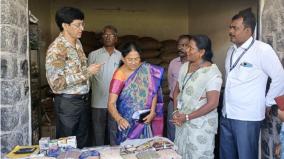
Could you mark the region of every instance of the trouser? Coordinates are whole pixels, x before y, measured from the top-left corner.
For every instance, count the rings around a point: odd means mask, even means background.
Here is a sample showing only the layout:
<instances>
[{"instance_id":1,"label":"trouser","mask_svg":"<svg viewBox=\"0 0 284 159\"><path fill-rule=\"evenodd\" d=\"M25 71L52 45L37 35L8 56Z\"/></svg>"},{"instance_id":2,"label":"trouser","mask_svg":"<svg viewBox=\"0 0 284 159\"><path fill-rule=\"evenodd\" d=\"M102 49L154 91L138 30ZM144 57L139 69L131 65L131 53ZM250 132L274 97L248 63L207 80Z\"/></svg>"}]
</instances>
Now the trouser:
<instances>
[{"instance_id":1,"label":"trouser","mask_svg":"<svg viewBox=\"0 0 284 159\"><path fill-rule=\"evenodd\" d=\"M93 135L93 145L95 146L99 146L108 144L112 145L116 145L116 140L117 124L110 114L108 112L107 108L92 108L92 117Z\"/></svg>"},{"instance_id":2,"label":"trouser","mask_svg":"<svg viewBox=\"0 0 284 159\"><path fill-rule=\"evenodd\" d=\"M284 131L281 130L280 135L280 141L281 145L280 158L283 159L284 159Z\"/></svg>"},{"instance_id":3,"label":"trouser","mask_svg":"<svg viewBox=\"0 0 284 159\"><path fill-rule=\"evenodd\" d=\"M56 136L57 138L70 136L76 136L77 142L77 146L78 148L82 148L86 146L88 139L88 132L90 112L88 99L87 94L85 98L73 98L69 96L65 97L66 96L56 95L54 99L55 110L57 115L56 120Z\"/></svg>"},{"instance_id":4,"label":"trouser","mask_svg":"<svg viewBox=\"0 0 284 159\"><path fill-rule=\"evenodd\" d=\"M167 108L167 137L172 141L174 141L175 137L175 125L169 120L172 120L172 114L174 109L173 106L173 102L171 99L170 101Z\"/></svg>"},{"instance_id":5,"label":"trouser","mask_svg":"<svg viewBox=\"0 0 284 159\"><path fill-rule=\"evenodd\" d=\"M243 121L225 118L226 117L221 116L220 127L220 159L258 159L259 138L261 123L261 121Z\"/></svg>"}]
</instances>

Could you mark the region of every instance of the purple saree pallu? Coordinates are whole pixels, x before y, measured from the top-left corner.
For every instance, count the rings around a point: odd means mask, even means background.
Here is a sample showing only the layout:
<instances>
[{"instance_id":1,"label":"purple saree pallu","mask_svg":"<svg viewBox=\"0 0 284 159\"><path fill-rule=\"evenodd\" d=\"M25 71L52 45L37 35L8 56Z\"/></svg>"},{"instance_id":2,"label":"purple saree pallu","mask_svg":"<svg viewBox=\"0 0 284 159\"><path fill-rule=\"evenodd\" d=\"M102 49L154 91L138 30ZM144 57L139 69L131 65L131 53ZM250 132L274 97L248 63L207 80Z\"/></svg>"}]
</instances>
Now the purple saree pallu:
<instances>
[{"instance_id":1,"label":"purple saree pallu","mask_svg":"<svg viewBox=\"0 0 284 159\"><path fill-rule=\"evenodd\" d=\"M155 66L147 63L142 63L140 67L136 69L123 84L123 87L118 97L117 103L116 103L118 111L130 124L130 128L126 129L127 130L118 131L117 136L117 144L119 144L127 139L147 138L154 136L162 136L163 132L163 100L161 87L160 87L164 70L162 67ZM152 121L150 125L140 123L135 119L132 118L133 113L140 110L144 110L151 109L153 99L157 94L156 117ZM113 80L111 85L119 87L122 87L118 80Z\"/></svg>"}]
</instances>

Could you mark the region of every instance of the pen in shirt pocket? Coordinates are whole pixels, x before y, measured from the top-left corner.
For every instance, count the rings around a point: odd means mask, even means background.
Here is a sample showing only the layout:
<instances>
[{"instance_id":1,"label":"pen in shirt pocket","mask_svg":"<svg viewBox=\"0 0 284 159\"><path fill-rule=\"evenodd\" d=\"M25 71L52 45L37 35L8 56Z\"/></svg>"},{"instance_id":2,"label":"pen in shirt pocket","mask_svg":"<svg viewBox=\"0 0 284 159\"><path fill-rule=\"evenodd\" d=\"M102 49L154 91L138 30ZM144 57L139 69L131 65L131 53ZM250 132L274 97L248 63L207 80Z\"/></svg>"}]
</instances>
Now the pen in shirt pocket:
<instances>
[{"instance_id":1,"label":"pen in shirt pocket","mask_svg":"<svg viewBox=\"0 0 284 159\"><path fill-rule=\"evenodd\" d=\"M244 62L240 64L241 66L246 67L253 67L253 65L252 64L247 62Z\"/></svg>"}]
</instances>

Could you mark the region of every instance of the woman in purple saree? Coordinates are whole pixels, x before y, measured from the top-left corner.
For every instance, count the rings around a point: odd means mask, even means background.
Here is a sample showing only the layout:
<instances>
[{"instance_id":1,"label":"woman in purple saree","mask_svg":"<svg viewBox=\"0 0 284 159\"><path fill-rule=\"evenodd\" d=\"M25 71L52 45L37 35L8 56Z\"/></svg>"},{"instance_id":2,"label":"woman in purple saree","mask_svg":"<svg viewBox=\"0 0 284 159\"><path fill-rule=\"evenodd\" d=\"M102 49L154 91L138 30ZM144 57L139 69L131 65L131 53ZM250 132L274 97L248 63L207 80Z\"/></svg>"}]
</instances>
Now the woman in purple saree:
<instances>
[{"instance_id":1,"label":"woman in purple saree","mask_svg":"<svg viewBox=\"0 0 284 159\"><path fill-rule=\"evenodd\" d=\"M148 138L154 136L162 136L163 130L163 103L162 94L160 86L163 73L163 68L143 62L142 64L140 57L140 50L135 43L128 43L123 46L121 51L123 56L122 60L123 64L114 74L110 86L110 92L108 104L108 110L117 123L118 125L117 140L117 144L119 144L127 139Z\"/></svg>"}]
</instances>

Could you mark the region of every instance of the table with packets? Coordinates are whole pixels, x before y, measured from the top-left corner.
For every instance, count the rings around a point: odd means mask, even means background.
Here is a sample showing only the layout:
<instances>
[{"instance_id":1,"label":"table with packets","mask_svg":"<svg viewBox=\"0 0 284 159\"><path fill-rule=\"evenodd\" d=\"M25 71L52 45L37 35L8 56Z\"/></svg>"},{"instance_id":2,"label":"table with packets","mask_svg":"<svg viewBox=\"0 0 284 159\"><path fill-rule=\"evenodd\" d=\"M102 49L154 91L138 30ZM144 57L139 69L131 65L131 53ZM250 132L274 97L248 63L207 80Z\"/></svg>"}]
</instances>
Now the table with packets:
<instances>
[{"instance_id":1,"label":"table with packets","mask_svg":"<svg viewBox=\"0 0 284 159\"><path fill-rule=\"evenodd\" d=\"M127 140L118 146L108 146L90 147L81 149L77 149L76 136L69 136L71 137L66 137L52 140L48 137L41 138L39 141L39 154L32 154L27 157L26 158L48 159L57 158L62 159L66 158L70 159L74 158L85 159L181 159L181 156L177 154L176 149L178 148L169 139L162 137L156 137L144 139ZM26 157L22 157L20 158L24 158Z\"/></svg>"}]
</instances>

